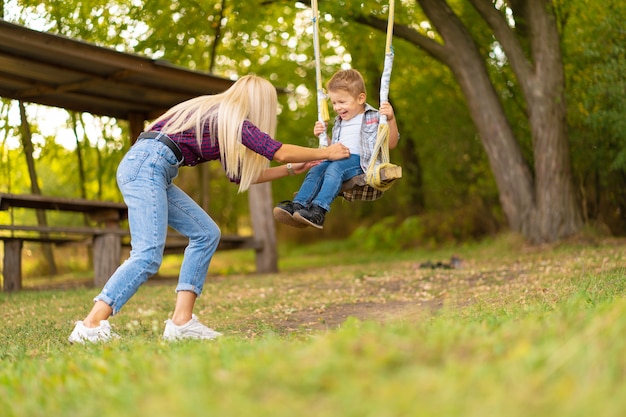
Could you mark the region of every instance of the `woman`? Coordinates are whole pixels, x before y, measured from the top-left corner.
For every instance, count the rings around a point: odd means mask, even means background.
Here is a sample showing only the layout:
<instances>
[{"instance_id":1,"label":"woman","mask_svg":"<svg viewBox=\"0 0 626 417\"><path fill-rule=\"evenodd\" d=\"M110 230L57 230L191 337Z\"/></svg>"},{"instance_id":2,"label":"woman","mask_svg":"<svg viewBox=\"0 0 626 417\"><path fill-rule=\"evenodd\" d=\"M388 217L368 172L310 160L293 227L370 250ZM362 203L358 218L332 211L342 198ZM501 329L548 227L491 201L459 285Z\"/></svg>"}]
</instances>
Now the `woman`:
<instances>
[{"instance_id":1,"label":"woman","mask_svg":"<svg viewBox=\"0 0 626 417\"><path fill-rule=\"evenodd\" d=\"M267 80L252 75L242 77L223 93L191 99L175 106L153 122L126 154L117 169L117 181L127 206L132 249L129 258L114 273L94 301L93 307L84 320L77 322L69 338L70 343L107 341L116 336L111 330L108 318L118 312L148 278L156 273L162 261L168 225L190 239L180 269L175 309L172 317L165 322L164 339L171 340L186 338L201 339L212 339L221 335L199 322L193 312L195 301L202 291L211 259L220 240L220 230L210 216L179 188L172 184L180 165L192 166L211 160L219 160L231 181L239 183L239 191L246 191L252 184L274 180L285 176L303 172L311 166L306 162L324 159L335 160L349 157L349 149L339 144L320 149L307 148L278 142L273 139L276 127L277 103L276 89ZM270 160L288 164L269 168Z\"/></svg>"}]
</instances>

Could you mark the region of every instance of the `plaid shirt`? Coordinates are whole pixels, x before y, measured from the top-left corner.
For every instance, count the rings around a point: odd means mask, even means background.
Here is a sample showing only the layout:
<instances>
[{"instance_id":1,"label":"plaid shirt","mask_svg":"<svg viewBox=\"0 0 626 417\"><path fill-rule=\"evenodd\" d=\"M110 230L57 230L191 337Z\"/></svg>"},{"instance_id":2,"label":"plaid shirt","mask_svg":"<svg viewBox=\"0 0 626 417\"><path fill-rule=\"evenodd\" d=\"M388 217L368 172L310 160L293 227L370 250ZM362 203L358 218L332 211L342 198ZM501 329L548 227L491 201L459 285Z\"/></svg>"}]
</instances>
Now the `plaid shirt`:
<instances>
[{"instance_id":1,"label":"plaid shirt","mask_svg":"<svg viewBox=\"0 0 626 417\"><path fill-rule=\"evenodd\" d=\"M360 157L360 162L363 172L367 172L372 156L373 151L376 144L378 131L379 119L379 114L378 110L366 103L360 134L361 138ZM367 185L364 178L358 178L353 187L349 190L341 193L342 197L348 201L354 201L358 200L365 201L371 201L376 200L382 197L383 192ZM332 131L333 143L337 143L342 119L336 115Z\"/></svg>"},{"instance_id":2,"label":"plaid shirt","mask_svg":"<svg viewBox=\"0 0 626 417\"><path fill-rule=\"evenodd\" d=\"M377 109L366 103L363 119L360 131L361 142L360 153L360 159L361 167L365 173L366 172L372 157L372 153L376 143L379 120L379 113ZM339 141L339 133L342 120L341 120L340 116L336 116L332 130L332 143L335 143Z\"/></svg>"},{"instance_id":3,"label":"plaid shirt","mask_svg":"<svg viewBox=\"0 0 626 417\"><path fill-rule=\"evenodd\" d=\"M218 141L212 139L209 127L205 124L202 137L202 144L198 146L195 129L191 129L178 133L168 134L168 137L178 145L183 155L184 159L183 165L188 166L194 166L200 163L220 159L220 153ZM269 160L272 160L276 151L282 146L282 143L275 140L270 136L260 130L253 124L249 120L244 120L242 127L242 144L253 151L265 157ZM151 131L160 131L168 120L164 120L152 127ZM231 178L232 182L239 180Z\"/></svg>"}]
</instances>

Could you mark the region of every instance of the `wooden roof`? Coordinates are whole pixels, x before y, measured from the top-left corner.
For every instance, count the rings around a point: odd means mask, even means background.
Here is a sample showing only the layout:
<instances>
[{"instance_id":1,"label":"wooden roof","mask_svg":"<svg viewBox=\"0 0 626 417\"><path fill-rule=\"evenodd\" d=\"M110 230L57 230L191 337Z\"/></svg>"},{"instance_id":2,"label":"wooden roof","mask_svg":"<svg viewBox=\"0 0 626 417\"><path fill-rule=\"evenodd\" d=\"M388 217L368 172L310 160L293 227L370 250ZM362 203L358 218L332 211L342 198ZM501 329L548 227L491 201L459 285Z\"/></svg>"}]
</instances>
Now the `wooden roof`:
<instances>
[{"instance_id":1,"label":"wooden roof","mask_svg":"<svg viewBox=\"0 0 626 417\"><path fill-rule=\"evenodd\" d=\"M172 65L165 61L120 52L62 36L36 31L0 20L0 97L8 98L126 120L146 120L154 118L173 105L199 95L222 92L232 85L233 81Z\"/></svg>"}]
</instances>

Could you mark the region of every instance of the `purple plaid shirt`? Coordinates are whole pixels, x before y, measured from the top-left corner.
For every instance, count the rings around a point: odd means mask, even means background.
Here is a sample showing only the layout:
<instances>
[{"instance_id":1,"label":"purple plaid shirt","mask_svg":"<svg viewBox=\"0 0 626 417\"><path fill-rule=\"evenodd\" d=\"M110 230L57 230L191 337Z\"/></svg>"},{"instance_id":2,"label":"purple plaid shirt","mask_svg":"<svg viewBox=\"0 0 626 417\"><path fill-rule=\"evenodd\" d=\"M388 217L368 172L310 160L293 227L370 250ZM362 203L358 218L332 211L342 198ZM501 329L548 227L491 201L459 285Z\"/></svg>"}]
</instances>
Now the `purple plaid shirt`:
<instances>
[{"instance_id":1,"label":"purple plaid shirt","mask_svg":"<svg viewBox=\"0 0 626 417\"><path fill-rule=\"evenodd\" d=\"M202 145L199 146L196 139L195 129L191 129L181 132L173 134L167 136L178 145L183 155L184 159L183 165L188 166L194 166L200 163L220 159L219 145L217 141L212 145L211 136L208 126L205 125L203 134ZM276 151L282 146L282 143L275 140L270 136L260 130L253 124L247 120L244 120L242 128L242 144L253 151L265 157L269 160L272 160ZM159 131L168 120L164 120L152 127L151 131ZM238 179L230 179L236 181Z\"/></svg>"}]
</instances>

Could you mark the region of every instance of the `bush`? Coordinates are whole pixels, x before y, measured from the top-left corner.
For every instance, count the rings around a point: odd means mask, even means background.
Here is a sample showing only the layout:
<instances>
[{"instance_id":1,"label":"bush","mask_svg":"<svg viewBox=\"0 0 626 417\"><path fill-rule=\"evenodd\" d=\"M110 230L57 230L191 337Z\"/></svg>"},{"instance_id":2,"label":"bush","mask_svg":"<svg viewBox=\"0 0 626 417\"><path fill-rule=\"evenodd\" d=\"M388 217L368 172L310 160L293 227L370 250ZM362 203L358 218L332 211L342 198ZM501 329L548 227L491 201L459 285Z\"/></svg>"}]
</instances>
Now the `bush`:
<instances>
[{"instance_id":1,"label":"bush","mask_svg":"<svg viewBox=\"0 0 626 417\"><path fill-rule=\"evenodd\" d=\"M481 204L469 204L449 212L441 213L429 213L418 216L412 216L401 220L394 217L386 217L371 226L362 226L356 229L349 238L349 243L364 251L382 250L400 250L418 246L431 248L450 243L456 244L467 241L473 241L488 236L492 236L502 229L501 222Z\"/></svg>"}]
</instances>

